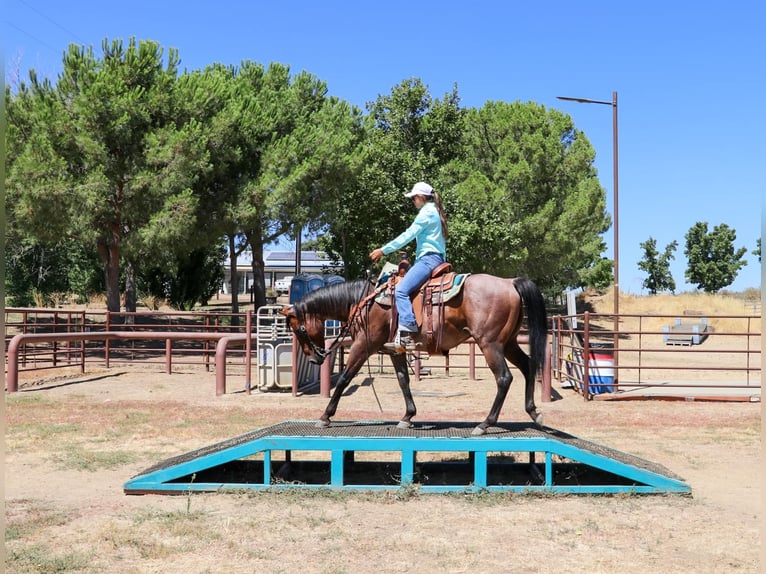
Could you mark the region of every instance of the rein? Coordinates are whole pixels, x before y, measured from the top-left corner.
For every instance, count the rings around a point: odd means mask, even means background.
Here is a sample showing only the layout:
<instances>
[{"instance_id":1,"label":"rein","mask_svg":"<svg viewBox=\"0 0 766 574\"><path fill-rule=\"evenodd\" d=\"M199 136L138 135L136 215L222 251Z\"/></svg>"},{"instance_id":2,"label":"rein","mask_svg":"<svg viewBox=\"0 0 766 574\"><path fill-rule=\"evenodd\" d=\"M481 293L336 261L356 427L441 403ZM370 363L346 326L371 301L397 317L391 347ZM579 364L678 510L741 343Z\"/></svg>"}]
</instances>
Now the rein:
<instances>
[{"instance_id":1,"label":"rein","mask_svg":"<svg viewBox=\"0 0 766 574\"><path fill-rule=\"evenodd\" d=\"M350 334L354 323L371 301L381 292L386 288L385 283L366 296L362 296L356 304L351 307L351 312L347 321L343 323L341 329L329 346L322 348L315 343L308 334L308 331L303 323L294 332L301 342L307 344L315 355L323 362L340 344L341 340Z\"/></svg>"}]
</instances>

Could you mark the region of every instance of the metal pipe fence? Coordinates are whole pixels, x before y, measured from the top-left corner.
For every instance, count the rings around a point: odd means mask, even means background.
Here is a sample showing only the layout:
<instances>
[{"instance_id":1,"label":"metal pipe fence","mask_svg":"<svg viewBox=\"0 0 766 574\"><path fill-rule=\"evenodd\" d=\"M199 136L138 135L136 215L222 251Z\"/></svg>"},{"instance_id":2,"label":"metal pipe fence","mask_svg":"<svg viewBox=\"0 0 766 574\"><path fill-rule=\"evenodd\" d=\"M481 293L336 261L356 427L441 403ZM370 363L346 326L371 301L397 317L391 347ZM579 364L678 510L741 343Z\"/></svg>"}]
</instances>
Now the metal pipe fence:
<instances>
[{"instance_id":1,"label":"metal pipe fence","mask_svg":"<svg viewBox=\"0 0 766 574\"><path fill-rule=\"evenodd\" d=\"M581 393L585 399L592 399L606 390L610 396L644 394L661 388L665 395L699 392L750 396L761 393L761 317L757 315L676 316L672 315L619 315L619 332L614 332L614 315L587 312L579 315L553 317L551 323L550 366L544 377L544 402L552 379ZM5 312L5 349L16 334L95 333L122 332L126 337L76 337L69 340L26 342L19 346L17 369L21 374L70 367L85 372L87 366L161 365L168 373L181 365L210 371L216 359L216 344L221 337L242 335L246 344L232 344L226 350L222 367L230 375L245 375L245 388L249 390L252 348L246 332L253 333L252 312L234 314L226 312L166 312L112 313L94 310L7 308ZM416 379L425 376L492 376L476 344L470 341L443 355L413 355L411 366ZM389 362L381 356L372 359L372 368L384 373ZM605 366L602 359L609 358L610 346L613 364ZM618 351L614 354L614 338L619 340ZM211 333L211 338L196 336L202 333ZM169 333L167 337L155 336L159 332ZM611 378L602 376L611 369Z\"/></svg>"},{"instance_id":2,"label":"metal pipe fence","mask_svg":"<svg viewBox=\"0 0 766 574\"><path fill-rule=\"evenodd\" d=\"M209 371L216 352L216 342L222 335L245 335L250 324L249 313L193 312L159 312L115 313L99 310L78 310L23 308L6 308L5 313L5 351L15 335L103 334L117 332L127 336L116 337L73 337L65 340L29 339L24 341L18 349L18 368L19 372L40 371L73 367L85 373L86 365L96 365L108 368L120 365L163 365L170 373L173 366L199 366ZM227 363L234 365L246 365L246 350L235 346L227 352ZM156 337L157 332L169 333L167 337ZM211 333L212 337L199 337L200 333Z\"/></svg>"},{"instance_id":3,"label":"metal pipe fence","mask_svg":"<svg viewBox=\"0 0 766 574\"><path fill-rule=\"evenodd\" d=\"M613 315L586 312L578 315L553 317L552 377L564 385L573 387L587 400L607 392L613 395L652 396L697 395L711 397L760 397L761 383L761 317L756 315L643 315L621 314L619 318L619 333L613 330ZM619 340L618 350L614 349L614 339ZM609 362L610 352L614 360L605 367L604 362Z\"/></svg>"}]
</instances>

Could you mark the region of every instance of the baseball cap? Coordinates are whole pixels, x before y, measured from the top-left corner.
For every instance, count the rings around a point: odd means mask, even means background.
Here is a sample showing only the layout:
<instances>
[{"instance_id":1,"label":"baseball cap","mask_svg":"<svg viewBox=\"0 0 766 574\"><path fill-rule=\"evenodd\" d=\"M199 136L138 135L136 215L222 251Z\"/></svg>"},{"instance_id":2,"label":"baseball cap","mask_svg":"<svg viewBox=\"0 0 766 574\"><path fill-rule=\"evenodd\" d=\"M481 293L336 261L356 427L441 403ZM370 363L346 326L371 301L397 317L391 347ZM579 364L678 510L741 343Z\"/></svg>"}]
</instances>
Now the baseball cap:
<instances>
[{"instance_id":1,"label":"baseball cap","mask_svg":"<svg viewBox=\"0 0 766 574\"><path fill-rule=\"evenodd\" d=\"M405 197L410 198L416 195L433 196L433 188L427 183L423 182L419 182L414 185L412 189L409 193L405 194Z\"/></svg>"}]
</instances>

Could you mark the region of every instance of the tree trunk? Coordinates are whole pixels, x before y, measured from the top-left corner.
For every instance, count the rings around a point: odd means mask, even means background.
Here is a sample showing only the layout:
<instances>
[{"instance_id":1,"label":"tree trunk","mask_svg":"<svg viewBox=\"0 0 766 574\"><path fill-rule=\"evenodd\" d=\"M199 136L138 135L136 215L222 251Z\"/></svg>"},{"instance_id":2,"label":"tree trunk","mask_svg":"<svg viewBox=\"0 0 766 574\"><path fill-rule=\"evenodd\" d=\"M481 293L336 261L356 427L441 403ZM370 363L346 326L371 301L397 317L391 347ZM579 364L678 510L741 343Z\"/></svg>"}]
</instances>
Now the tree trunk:
<instances>
[{"instance_id":1,"label":"tree trunk","mask_svg":"<svg viewBox=\"0 0 766 574\"><path fill-rule=\"evenodd\" d=\"M107 310L116 313L120 311L120 295L119 280L120 276L119 257L119 248L101 241L98 245L98 251L101 258L105 276Z\"/></svg>"},{"instance_id":2,"label":"tree trunk","mask_svg":"<svg viewBox=\"0 0 766 574\"><path fill-rule=\"evenodd\" d=\"M263 259L263 244L253 245L251 243L252 255L253 289L254 293L254 308L257 309L262 306L266 305L265 292L265 267Z\"/></svg>"},{"instance_id":3,"label":"tree trunk","mask_svg":"<svg viewBox=\"0 0 766 574\"><path fill-rule=\"evenodd\" d=\"M237 269L237 255L235 247L235 240L233 235L229 235L229 248L231 277L231 314L239 314L238 295L238 291L239 279ZM232 325L239 325L238 317L232 317Z\"/></svg>"},{"instance_id":4,"label":"tree trunk","mask_svg":"<svg viewBox=\"0 0 766 574\"><path fill-rule=\"evenodd\" d=\"M125 270L126 275L125 288L125 311L129 313L135 313L137 306L137 299L135 277L135 272L132 264L127 262ZM134 324L134 318L133 315L126 317L126 323Z\"/></svg>"}]
</instances>

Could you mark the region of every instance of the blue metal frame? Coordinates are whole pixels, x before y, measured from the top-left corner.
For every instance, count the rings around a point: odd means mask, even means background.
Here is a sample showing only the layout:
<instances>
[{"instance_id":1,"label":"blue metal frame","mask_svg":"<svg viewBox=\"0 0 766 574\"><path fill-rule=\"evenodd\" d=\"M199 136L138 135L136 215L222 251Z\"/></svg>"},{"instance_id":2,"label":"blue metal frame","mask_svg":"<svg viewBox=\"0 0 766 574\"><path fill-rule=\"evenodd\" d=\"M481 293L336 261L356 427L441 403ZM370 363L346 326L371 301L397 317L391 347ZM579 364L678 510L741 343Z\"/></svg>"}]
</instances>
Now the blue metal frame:
<instances>
[{"instance_id":1,"label":"blue metal frame","mask_svg":"<svg viewBox=\"0 0 766 574\"><path fill-rule=\"evenodd\" d=\"M591 494L637 493L645 494L664 493L691 494L691 488L682 480L643 468L549 437L495 437L489 436L467 437L387 436L305 436L267 435L232 447L215 450L201 456L136 476L124 484L126 494L163 493L249 489L324 488L358 490L396 490L414 483L416 471L416 453L421 452L468 452L472 455L473 475L472 483L461 485L417 484L418 491L428 493L492 491ZM330 484L302 484L275 482L271 476L272 451L305 451L330 453ZM396 485L380 484L349 485L344 483L345 456L350 452L400 452L400 483ZM514 453L527 452L532 460L536 453L544 453L544 484L502 485L488 484L488 453ZM263 480L256 483L207 483L181 479L230 462L259 454L263 455ZM554 455L613 474L629 484L563 485L554 483Z\"/></svg>"}]
</instances>

